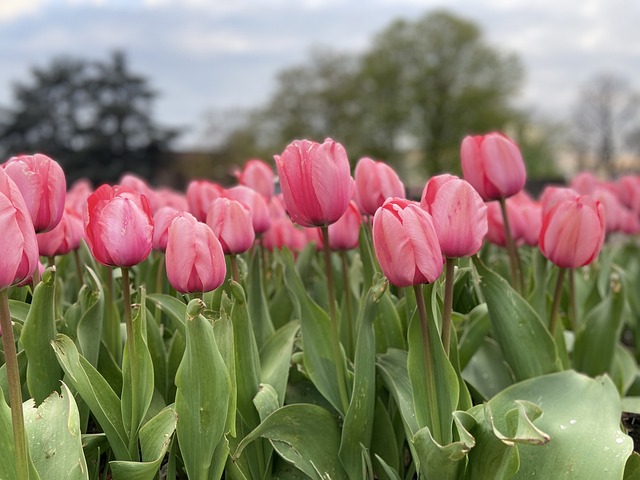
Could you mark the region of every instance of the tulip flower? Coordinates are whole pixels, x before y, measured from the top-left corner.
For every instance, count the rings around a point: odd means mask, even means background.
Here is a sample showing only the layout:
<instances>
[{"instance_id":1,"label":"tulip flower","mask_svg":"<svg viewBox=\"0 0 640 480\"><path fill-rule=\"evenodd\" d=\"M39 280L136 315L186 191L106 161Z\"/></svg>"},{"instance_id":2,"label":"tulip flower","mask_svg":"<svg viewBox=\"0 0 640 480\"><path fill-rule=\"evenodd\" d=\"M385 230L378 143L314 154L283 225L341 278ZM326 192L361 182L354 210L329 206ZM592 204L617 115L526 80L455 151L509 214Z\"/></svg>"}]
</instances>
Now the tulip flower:
<instances>
[{"instance_id":1,"label":"tulip flower","mask_svg":"<svg viewBox=\"0 0 640 480\"><path fill-rule=\"evenodd\" d=\"M329 226L329 242L331 249L341 251L355 249L358 245L359 236L362 217L358 208L355 202L351 201L347 209L340 219Z\"/></svg>"},{"instance_id":2,"label":"tulip flower","mask_svg":"<svg viewBox=\"0 0 640 480\"><path fill-rule=\"evenodd\" d=\"M497 246L504 247L507 245L505 233L504 218L498 203L494 202L487 202L487 211L488 229L486 237L487 241ZM520 211L516 204L511 199L507 199L506 204L509 220L509 230L511 238L516 242L522 239L522 225L523 219Z\"/></svg>"},{"instance_id":3,"label":"tulip flower","mask_svg":"<svg viewBox=\"0 0 640 480\"><path fill-rule=\"evenodd\" d=\"M160 203L160 207L165 206L171 207L179 211L189 211L189 205L187 201L186 196L180 192L174 190L170 188L164 187L156 189L157 197Z\"/></svg>"},{"instance_id":4,"label":"tulip flower","mask_svg":"<svg viewBox=\"0 0 640 480\"><path fill-rule=\"evenodd\" d=\"M373 216L378 208L382 205L387 198L392 197L397 197L401 198L405 196L405 189L402 182L394 170L388 165L383 162L377 162L367 157L363 157L358 162L355 168L354 174L355 178L355 200L360 210L363 214Z\"/></svg>"},{"instance_id":5,"label":"tulip flower","mask_svg":"<svg viewBox=\"0 0 640 480\"><path fill-rule=\"evenodd\" d=\"M540 202L542 209L542 216L544 217L548 211L549 211L558 203L565 200L571 199L576 200L580 195L576 191L568 187L556 186L551 185L544 188L540 197Z\"/></svg>"},{"instance_id":6,"label":"tulip flower","mask_svg":"<svg viewBox=\"0 0 640 480\"><path fill-rule=\"evenodd\" d=\"M322 144L306 140L296 140L286 147L282 155L274 155L284 200L288 212L295 223L305 227L326 226L338 220L346 210L352 195L353 186L347 154L343 146L327 138Z\"/></svg>"},{"instance_id":7,"label":"tulip flower","mask_svg":"<svg viewBox=\"0 0 640 480\"><path fill-rule=\"evenodd\" d=\"M404 199L391 197L376 212L373 222L373 240L375 252L382 271L392 284L402 287L434 282L441 274L443 266L443 258L431 215L420 208L419 204Z\"/></svg>"},{"instance_id":8,"label":"tulip flower","mask_svg":"<svg viewBox=\"0 0 640 480\"><path fill-rule=\"evenodd\" d=\"M98 188L88 199L88 207L85 213L85 239L95 259L102 264L109 266L130 267L144 261L148 256L152 248L153 228L153 220L149 203L145 196L128 187L118 186L110 186L105 184Z\"/></svg>"},{"instance_id":9,"label":"tulip flower","mask_svg":"<svg viewBox=\"0 0 640 480\"><path fill-rule=\"evenodd\" d=\"M255 239L255 234L252 223L251 212L241 202L225 198L217 198L213 203L207 215L206 223L212 230L218 239L225 254L240 254L250 249Z\"/></svg>"},{"instance_id":10,"label":"tulip flower","mask_svg":"<svg viewBox=\"0 0 640 480\"><path fill-rule=\"evenodd\" d=\"M59 164L47 156L42 154L22 155L10 158L7 162L2 165L6 173L13 179L24 198L25 203L31 216L36 233L46 232L54 228L58 223L63 214L66 192L66 181L64 173Z\"/></svg>"},{"instance_id":11,"label":"tulip flower","mask_svg":"<svg viewBox=\"0 0 640 480\"><path fill-rule=\"evenodd\" d=\"M188 184L186 192L186 198L189 212L193 214L198 221L204 222L208 211L213 201L217 198L223 195L223 188L219 185L213 182L205 180L193 180Z\"/></svg>"},{"instance_id":12,"label":"tulip flower","mask_svg":"<svg viewBox=\"0 0 640 480\"><path fill-rule=\"evenodd\" d=\"M538 245L539 234L542 226L542 206L540 202L533 199L523 191L511 198L519 211L520 229L520 238L528 245L534 247Z\"/></svg>"},{"instance_id":13,"label":"tulip flower","mask_svg":"<svg viewBox=\"0 0 640 480\"><path fill-rule=\"evenodd\" d=\"M82 178L75 181L68 190L65 201L65 207L70 207L76 211L82 217L87 207L87 200L93 191L92 183L87 178Z\"/></svg>"},{"instance_id":14,"label":"tulip flower","mask_svg":"<svg viewBox=\"0 0 640 480\"><path fill-rule=\"evenodd\" d=\"M69 206L65 208L61 219L57 226L50 231L38 234L37 237L40 255L49 257L53 257L57 255L64 255L78 248L84 235L84 224L82 216L71 207Z\"/></svg>"},{"instance_id":15,"label":"tulip flower","mask_svg":"<svg viewBox=\"0 0 640 480\"><path fill-rule=\"evenodd\" d=\"M240 185L223 191L223 196L241 203L248 209L251 214L251 219L253 228L256 234L261 234L269 229L271 222L268 205L263 196L254 190L248 187Z\"/></svg>"},{"instance_id":16,"label":"tulip flower","mask_svg":"<svg viewBox=\"0 0 640 480\"><path fill-rule=\"evenodd\" d=\"M269 201L274 194L275 188L275 175L273 169L265 162L259 159L251 159L246 162L242 170L236 173L240 185L249 187L262 195L267 202Z\"/></svg>"},{"instance_id":17,"label":"tulip flower","mask_svg":"<svg viewBox=\"0 0 640 480\"><path fill-rule=\"evenodd\" d=\"M487 231L487 208L481 197L469 183L453 175L445 174L431 178L423 190L421 202L421 207L431 215L443 255L449 258L464 257L476 254L480 249Z\"/></svg>"},{"instance_id":18,"label":"tulip flower","mask_svg":"<svg viewBox=\"0 0 640 480\"><path fill-rule=\"evenodd\" d=\"M167 247L168 231L169 227L174 219L181 213L181 211L169 206L162 206L154 214L153 219L154 223L153 244L153 249L158 251L165 252Z\"/></svg>"},{"instance_id":19,"label":"tulip flower","mask_svg":"<svg viewBox=\"0 0 640 480\"><path fill-rule=\"evenodd\" d=\"M594 174L588 171L582 171L576 175L570 180L569 185L575 191L582 195L588 195L592 193L599 185L600 187L601 182Z\"/></svg>"},{"instance_id":20,"label":"tulip flower","mask_svg":"<svg viewBox=\"0 0 640 480\"><path fill-rule=\"evenodd\" d=\"M526 172L523 159L517 144L501 133L490 133L486 135L468 136L463 139L461 147L461 163L464 177L478 192L485 201L496 200L509 197L521 191L525 184L526 178Z\"/></svg>"},{"instance_id":21,"label":"tulip flower","mask_svg":"<svg viewBox=\"0 0 640 480\"><path fill-rule=\"evenodd\" d=\"M161 205L161 200L157 192L148 185L146 181L136 175L130 173L126 173L120 178L119 185L129 187L136 191L142 195L146 196L151 208L152 213L155 213Z\"/></svg>"},{"instance_id":22,"label":"tulip flower","mask_svg":"<svg viewBox=\"0 0 640 480\"><path fill-rule=\"evenodd\" d=\"M262 240L264 247L271 251L285 247L289 249L293 252L298 252L304 249L307 240L303 231L295 226L295 224L287 217L281 217L273 221L270 229L264 235Z\"/></svg>"},{"instance_id":23,"label":"tulip flower","mask_svg":"<svg viewBox=\"0 0 640 480\"><path fill-rule=\"evenodd\" d=\"M209 226L197 220L194 216L187 212L182 212L174 219L169 228L166 255L166 268L169 281L175 290L185 293L208 292L218 287L225 281L226 269L223 249L220 243Z\"/></svg>"}]
</instances>

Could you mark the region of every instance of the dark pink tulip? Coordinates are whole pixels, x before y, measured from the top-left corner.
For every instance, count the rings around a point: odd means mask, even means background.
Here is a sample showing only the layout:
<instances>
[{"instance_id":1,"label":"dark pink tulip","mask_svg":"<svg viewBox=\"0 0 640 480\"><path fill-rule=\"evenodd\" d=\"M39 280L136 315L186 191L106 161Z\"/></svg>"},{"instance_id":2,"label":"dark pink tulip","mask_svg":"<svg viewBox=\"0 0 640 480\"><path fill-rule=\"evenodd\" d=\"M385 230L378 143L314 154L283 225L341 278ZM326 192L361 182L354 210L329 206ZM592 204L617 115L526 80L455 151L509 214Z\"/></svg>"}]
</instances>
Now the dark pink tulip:
<instances>
[{"instance_id":1,"label":"dark pink tulip","mask_svg":"<svg viewBox=\"0 0 640 480\"><path fill-rule=\"evenodd\" d=\"M60 221L56 227L50 231L38 234L37 237L40 255L50 257L58 255L64 255L78 248L84 235L84 224L82 216L71 207L66 207Z\"/></svg>"},{"instance_id":2,"label":"dark pink tulip","mask_svg":"<svg viewBox=\"0 0 640 480\"><path fill-rule=\"evenodd\" d=\"M226 267L224 253L218 240L209 226L197 220L194 216L187 212L181 212L173 221L169 227L166 254L166 266L167 276L174 289L182 293L207 292L219 287L225 281Z\"/></svg>"},{"instance_id":3,"label":"dark pink tulip","mask_svg":"<svg viewBox=\"0 0 640 480\"><path fill-rule=\"evenodd\" d=\"M271 227L263 236L262 240L264 247L271 251L276 249L287 248L294 252L299 252L306 246L307 240L303 231L295 226L295 224L287 217L281 217L273 221Z\"/></svg>"},{"instance_id":4,"label":"dark pink tulip","mask_svg":"<svg viewBox=\"0 0 640 480\"><path fill-rule=\"evenodd\" d=\"M224 189L219 185L213 182L206 180L193 180L188 184L186 192L186 198L190 212L195 216L198 221L204 222L208 211L214 200L222 196Z\"/></svg>"},{"instance_id":5,"label":"dark pink tulip","mask_svg":"<svg viewBox=\"0 0 640 480\"><path fill-rule=\"evenodd\" d=\"M274 194L275 188L275 175L273 170L265 161L258 159L251 159L246 162L242 170L237 173L238 180L240 184L251 188L262 195L265 199L268 202Z\"/></svg>"},{"instance_id":6,"label":"dark pink tulip","mask_svg":"<svg viewBox=\"0 0 640 480\"><path fill-rule=\"evenodd\" d=\"M329 245L332 250L348 250L357 248L358 244L361 222L362 224L362 216L355 202L351 201L347 209L341 218L336 222L329 226Z\"/></svg>"},{"instance_id":7,"label":"dark pink tulip","mask_svg":"<svg viewBox=\"0 0 640 480\"><path fill-rule=\"evenodd\" d=\"M38 246L32 220L23 197L14 181L8 176L4 169L0 169L0 224L2 253L0 257L0 289L15 285L32 276L39 261Z\"/></svg>"},{"instance_id":8,"label":"dark pink tulip","mask_svg":"<svg viewBox=\"0 0 640 480\"><path fill-rule=\"evenodd\" d=\"M42 153L32 155L22 155L10 158L7 162L2 165L7 174L12 178L18 187L24 199L33 222L36 233L46 232L54 228L58 223L63 214L66 192L66 180L63 170L57 162Z\"/></svg>"},{"instance_id":9,"label":"dark pink tulip","mask_svg":"<svg viewBox=\"0 0 640 480\"><path fill-rule=\"evenodd\" d=\"M223 191L223 196L241 203L248 209L251 214L252 223L255 234L261 234L268 230L271 224L271 220L268 207L264 197L254 190L248 187L240 185Z\"/></svg>"},{"instance_id":10,"label":"dark pink tulip","mask_svg":"<svg viewBox=\"0 0 640 480\"><path fill-rule=\"evenodd\" d=\"M443 174L430 179L423 190L421 202L421 207L431 215L443 255L452 258L471 256L477 253L481 247L488 228L487 221L487 207L478 193L469 183L453 175Z\"/></svg>"},{"instance_id":11,"label":"dark pink tulip","mask_svg":"<svg viewBox=\"0 0 640 480\"><path fill-rule=\"evenodd\" d=\"M504 220L499 202L492 201L487 203L487 211L488 229L486 238L489 242L502 247L506 247ZM511 199L507 199L506 203L507 213L509 221L509 229L512 239L516 242L522 239L523 221L519 208Z\"/></svg>"},{"instance_id":12,"label":"dark pink tulip","mask_svg":"<svg viewBox=\"0 0 640 480\"><path fill-rule=\"evenodd\" d=\"M305 227L326 226L338 220L346 210L352 196L353 186L347 154L343 146L327 138L322 144L306 140L296 140L289 145L282 154L274 156L284 199L287 210L294 222Z\"/></svg>"},{"instance_id":13,"label":"dark pink tulip","mask_svg":"<svg viewBox=\"0 0 640 480\"><path fill-rule=\"evenodd\" d=\"M591 196L586 195L573 199L569 199L558 203L544 215L539 240L539 247L544 256L560 267L567 268L575 268L589 264L597 258L603 244L605 236L605 229L604 210L601 204Z\"/></svg>"},{"instance_id":14,"label":"dark pink tulip","mask_svg":"<svg viewBox=\"0 0 640 480\"><path fill-rule=\"evenodd\" d=\"M461 164L464 177L478 192L485 201L496 200L502 198L507 198L517 193L523 189L526 179L526 172L524 162L519 149L515 142L503 134L494 132L484 135L468 136L463 139L461 146Z\"/></svg>"},{"instance_id":15,"label":"dark pink tulip","mask_svg":"<svg viewBox=\"0 0 640 480\"><path fill-rule=\"evenodd\" d=\"M153 243L153 249L158 251L165 252L167 247L168 233L169 227L174 219L181 213L181 211L169 206L160 207L153 215L154 222Z\"/></svg>"},{"instance_id":16,"label":"dark pink tulip","mask_svg":"<svg viewBox=\"0 0 640 480\"><path fill-rule=\"evenodd\" d=\"M354 174L355 178L355 201L363 214L373 216L378 208L382 205L387 198L392 197L397 197L401 198L405 197L405 189L402 182L394 170L388 165L383 162L377 162L367 157L363 157L358 162L355 168Z\"/></svg>"},{"instance_id":17,"label":"dark pink tulip","mask_svg":"<svg viewBox=\"0 0 640 480\"><path fill-rule=\"evenodd\" d=\"M239 254L249 250L252 246L255 239L255 234L252 222L252 215L248 208L244 206L241 202L227 198L217 198L213 203L207 215L206 223L212 230L220 242L223 250L225 254Z\"/></svg>"},{"instance_id":18,"label":"dark pink tulip","mask_svg":"<svg viewBox=\"0 0 640 480\"><path fill-rule=\"evenodd\" d=\"M88 207L85 213L84 221L85 229L85 239L95 259L106 266L130 267L144 261L148 256L152 248L153 226L153 219L149 203L145 196L128 187L105 185L98 188L88 199Z\"/></svg>"},{"instance_id":19,"label":"dark pink tulip","mask_svg":"<svg viewBox=\"0 0 640 480\"><path fill-rule=\"evenodd\" d=\"M443 266L443 257L433 223L430 215L416 203L401 198L388 198L373 217L373 240L375 252L383 273L391 283L399 287L404 287L433 282L440 276Z\"/></svg>"}]
</instances>

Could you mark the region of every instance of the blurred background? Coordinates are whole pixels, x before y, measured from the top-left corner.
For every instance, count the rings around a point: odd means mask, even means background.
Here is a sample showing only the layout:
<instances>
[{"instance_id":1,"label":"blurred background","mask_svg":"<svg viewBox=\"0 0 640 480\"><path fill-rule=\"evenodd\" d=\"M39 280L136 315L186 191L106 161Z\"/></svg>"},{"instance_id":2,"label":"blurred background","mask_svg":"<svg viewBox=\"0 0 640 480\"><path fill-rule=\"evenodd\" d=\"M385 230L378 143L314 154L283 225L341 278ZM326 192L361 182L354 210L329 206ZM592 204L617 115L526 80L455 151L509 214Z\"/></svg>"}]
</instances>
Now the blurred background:
<instances>
[{"instance_id":1,"label":"blurred background","mask_svg":"<svg viewBox=\"0 0 640 480\"><path fill-rule=\"evenodd\" d=\"M391 163L409 188L421 190L429 176L444 172L460 173L459 148L463 136L501 130L520 142L531 185L566 179L580 169L591 169L604 178L640 170L640 39L637 31L640 3L623 0L473 0L113 0L1 0L0 5L0 154L5 160L19 153L44 152L62 164L70 182L84 176L96 184L116 181L126 172L140 175L152 184L182 188L191 178L208 178L223 183L231 182L233 170L252 157L270 161L293 139L304 138L321 141L328 136L344 144L353 167L362 155Z\"/></svg>"}]
</instances>

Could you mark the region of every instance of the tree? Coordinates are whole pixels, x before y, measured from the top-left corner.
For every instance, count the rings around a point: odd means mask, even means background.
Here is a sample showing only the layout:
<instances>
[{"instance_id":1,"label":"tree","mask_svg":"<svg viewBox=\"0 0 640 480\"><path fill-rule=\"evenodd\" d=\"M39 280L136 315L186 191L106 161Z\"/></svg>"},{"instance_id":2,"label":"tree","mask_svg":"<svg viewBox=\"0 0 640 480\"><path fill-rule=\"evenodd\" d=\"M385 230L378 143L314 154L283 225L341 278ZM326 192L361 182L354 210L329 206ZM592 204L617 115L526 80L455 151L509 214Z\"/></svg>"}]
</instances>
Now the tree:
<instances>
[{"instance_id":1,"label":"tree","mask_svg":"<svg viewBox=\"0 0 640 480\"><path fill-rule=\"evenodd\" d=\"M64 57L55 59L46 68L33 67L31 82L19 82L14 85L15 106L7 111L0 120L0 143L3 147L2 154L6 157L17 153L38 151L49 155L62 165L70 182L85 176L95 183L116 182L124 172L131 172L152 180L155 173L169 158L168 147L178 132L158 127L152 117L152 106L157 94L150 86L147 79L130 71L123 52L114 52L109 60L104 62Z\"/></svg>"},{"instance_id":2,"label":"tree","mask_svg":"<svg viewBox=\"0 0 640 480\"><path fill-rule=\"evenodd\" d=\"M313 52L308 63L285 70L279 75L275 92L270 101L251 118L256 122L242 126L243 135L233 134L230 139L254 135L258 140L253 143L259 148L278 152L292 139L306 137L320 141L328 136L344 143L353 161L364 155L387 161L397 167L405 176L410 174L404 169L412 158L420 173L459 172L459 146L464 135L505 128L512 122L522 122L522 116L510 106L509 102L522 81L522 69L517 58L488 45L477 25L444 11L436 11L414 21L396 20L374 38L371 48L358 56L319 50Z\"/></svg>"},{"instance_id":3,"label":"tree","mask_svg":"<svg viewBox=\"0 0 640 480\"><path fill-rule=\"evenodd\" d=\"M633 129L638 112L639 102L638 96L630 87L626 80L611 73L601 73L588 80L580 92L573 111L572 126L570 142L578 159L578 167L582 169L590 167L598 169L609 175L615 174L615 160L626 141L633 141Z\"/></svg>"}]
</instances>

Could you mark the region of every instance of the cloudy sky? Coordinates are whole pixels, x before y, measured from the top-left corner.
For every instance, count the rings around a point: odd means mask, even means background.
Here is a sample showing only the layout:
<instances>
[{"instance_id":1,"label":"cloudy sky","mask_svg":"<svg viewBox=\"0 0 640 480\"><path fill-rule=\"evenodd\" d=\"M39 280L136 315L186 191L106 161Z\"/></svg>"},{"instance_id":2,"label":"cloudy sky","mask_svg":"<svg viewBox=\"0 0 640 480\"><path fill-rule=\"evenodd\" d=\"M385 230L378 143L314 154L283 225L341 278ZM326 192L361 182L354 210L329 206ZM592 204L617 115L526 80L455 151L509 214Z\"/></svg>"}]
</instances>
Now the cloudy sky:
<instances>
[{"instance_id":1,"label":"cloudy sky","mask_svg":"<svg viewBox=\"0 0 640 480\"><path fill-rule=\"evenodd\" d=\"M156 106L156 118L166 125L188 126L191 133L183 138L183 145L193 145L199 137L205 113L213 109L254 106L267 99L274 86L275 74L283 68L304 62L312 46L324 46L351 52L366 50L372 36L398 17L415 18L431 9L444 7L479 24L492 45L519 55L526 68L526 81L517 103L544 115L559 118L566 115L581 85L596 73L609 72L625 78L636 88L640 87L640 37L637 23L640 18L640 2L631 0L314 0L0 0L0 106L11 105L12 82L29 79L29 68L34 65L46 66L53 56L65 54L90 58L105 58L116 48L127 51L132 70L147 75L161 95Z\"/></svg>"}]
</instances>

